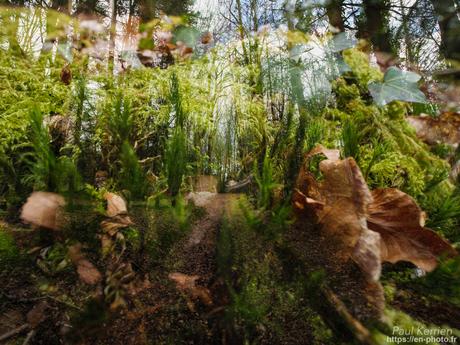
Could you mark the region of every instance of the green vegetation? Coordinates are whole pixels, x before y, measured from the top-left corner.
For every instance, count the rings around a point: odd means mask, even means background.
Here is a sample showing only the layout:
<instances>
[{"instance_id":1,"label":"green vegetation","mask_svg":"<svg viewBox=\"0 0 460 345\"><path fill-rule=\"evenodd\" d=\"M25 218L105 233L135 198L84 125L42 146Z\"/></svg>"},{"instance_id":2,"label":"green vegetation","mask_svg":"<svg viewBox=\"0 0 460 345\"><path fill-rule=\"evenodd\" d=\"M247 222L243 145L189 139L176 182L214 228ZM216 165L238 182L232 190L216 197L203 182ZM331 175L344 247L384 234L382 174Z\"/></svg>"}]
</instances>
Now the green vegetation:
<instances>
[{"instance_id":1,"label":"green vegetation","mask_svg":"<svg viewBox=\"0 0 460 345\"><path fill-rule=\"evenodd\" d=\"M427 57L427 47L439 47L438 53L455 60L456 37L440 19L451 6L439 8L435 1L417 1L409 7L367 0L348 2L239 0L220 5L217 18L192 11L191 1L112 2L107 8L97 1L50 1L44 10L35 3L8 1L0 10L0 279L0 338L11 328L4 318L28 323L8 336L14 343L215 344L389 344L396 327L404 333L414 327L449 328L458 336L460 296L460 259L454 254L460 243L460 196L458 122L444 123L439 115L450 114L458 121L458 85L442 80L443 73L458 75L455 61ZM306 156L319 145L355 162L358 169L344 171L337 161L322 154ZM368 190L397 189L397 200L385 200L373 211ZM414 128L409 119L430 119L428 128ZM103 16L105 21L87 20L93 11ZM374 272L372 280L362 268L363 262ZM408 261L390 265L394 255ZM412 13L424 19L408 23ZM458 16L447 13L456 28ZM437 252L448 246L450 256ZM415 270L415 263L428 271ZM331 176L324 169L329 164Z\"/></svg>"}]
</instances>

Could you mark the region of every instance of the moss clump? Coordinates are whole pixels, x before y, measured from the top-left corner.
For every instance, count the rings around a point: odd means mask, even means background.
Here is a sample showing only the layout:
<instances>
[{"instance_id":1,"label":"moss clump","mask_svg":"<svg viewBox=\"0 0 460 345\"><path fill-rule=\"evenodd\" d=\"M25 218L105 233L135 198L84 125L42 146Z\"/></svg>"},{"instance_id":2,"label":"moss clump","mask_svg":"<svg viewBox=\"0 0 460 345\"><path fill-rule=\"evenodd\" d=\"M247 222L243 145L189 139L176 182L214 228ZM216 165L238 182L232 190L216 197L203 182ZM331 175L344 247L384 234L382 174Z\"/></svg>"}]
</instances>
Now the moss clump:
<instances>
[{"instance_id":1,"label":"moss clump","mask_svg":"<svg viewBox=\"0 0 460 345\"><path fill-rule=\"evenodd\" d=\"M11 265L18 260L19 256L19 250L16 245L13 238L5 229L0 226L0 268L6 268Z\"/></svg>"},{"instance_id":2,"label":"moss clump","mask_svg":"<svg viewBox=\"0 0 460 345\"><path fill-rule=\"evenodd\" d=\"M369 177L367 182L373 188L390 186L404 191L411 195L418 195L422 194L425 187L425 176L424 172L420 167L415 159L405 155L397 151L393 151L385 155L383 159L373 165L370 169Z\"/></svg>"},{"instance_id":3,"label":"moss clump","mask_svg":"<svg viewBox=\"0 0 460 345\"><path fill-rule=\"evenodd\" d=\"M369 65L369 58L367 54L354 48L343 51L343 56L344 60L351 69L353 74L356 78L358 82L359 86L367 89L367 84L372 81L381 81L383 78L383 73L376 68Z\"/></svg>"},{"instance_id":4,"label":"moss clump","mask_svg":"<svg viewBox=\"0 0 460 345\"><path fill-rule=\"evenodd\" d=\"M384 187L392 187L400 189L421 201L428 189L447 176L448 164L443 160L431 153L426 145L420 142L412 128L404 121L408 110L408 105L403 102L393 102L385 107L381 108L367 102L367 89L358 88L359 81L348 83L340 77L333 85L333 90L336 96L337 108L328 110L329 116L341 122L330 121L329 126L335 135L337 141L341 142L345 147L346 141L340 137L336 128L340 124L343 133L344 124L352 123L358 132L355 137L359 140L353 145L359 148L359 153L352 154L364 172L368 183L371 188ZM358 54L361 58L357 60L368 65L368 62L361 61L363 55Z\"/></svg>"}]
</instances>

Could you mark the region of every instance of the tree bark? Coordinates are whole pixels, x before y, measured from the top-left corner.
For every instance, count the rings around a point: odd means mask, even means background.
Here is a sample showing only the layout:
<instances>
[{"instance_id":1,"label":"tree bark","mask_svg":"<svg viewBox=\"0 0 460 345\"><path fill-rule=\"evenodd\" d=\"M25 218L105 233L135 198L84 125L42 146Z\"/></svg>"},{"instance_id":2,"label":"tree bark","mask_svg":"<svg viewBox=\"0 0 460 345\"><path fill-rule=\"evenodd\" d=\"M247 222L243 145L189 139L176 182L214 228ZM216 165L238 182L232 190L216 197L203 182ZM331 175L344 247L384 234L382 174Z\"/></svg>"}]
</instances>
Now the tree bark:
<instances>
[{"instance_id":1,"label":"tree bark","mask_svg":"<svg viewBox=\"0 0 460 345\"><path fill-rule=\"evenodd\" d=\"M448 59L455 59L460 60L460 21L458 15L458 8L456 8L455 0L431 0L433 7L438 18L438 22L441 38L441 44L440 46L442 54Z\"/></svg>"},{"instance_id":2,"label":"tree bark","mask_svg":"<svg viewBox=\"0 0 460 345\"><path fill-rule=\"evenodd\" d=\"M391 35L389 28L388 17L388 7L389 5L387 0L363 0L363 8L365 16L364 22L359 27L358 37L367 39L372 45L372 48L376 51L385 52L393 54L395 53L394 48L391 43L392 42Z\"/></svg>"},{"instance_id":3,"label":"tree bark","mask_svg":"<svg viewBox=\"0 0 460 345\"><path fill-rule=\"evenodd\" d=\"M331 0L326 7L328 19L331 26L338 29L341 33L345 31L345 25L343 17L343 0Z\"/></svg>"}]
</instances>

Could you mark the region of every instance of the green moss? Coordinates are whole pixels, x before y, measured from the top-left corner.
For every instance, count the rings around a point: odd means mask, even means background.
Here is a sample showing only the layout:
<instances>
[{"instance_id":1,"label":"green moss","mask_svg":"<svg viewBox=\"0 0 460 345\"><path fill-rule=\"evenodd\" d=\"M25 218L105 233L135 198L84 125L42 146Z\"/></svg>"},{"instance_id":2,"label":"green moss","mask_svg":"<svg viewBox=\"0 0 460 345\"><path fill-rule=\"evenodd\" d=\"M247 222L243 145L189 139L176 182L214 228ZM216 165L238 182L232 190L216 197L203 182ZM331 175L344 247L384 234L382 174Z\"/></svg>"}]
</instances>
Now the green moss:
<instances>
[{"instance_id":1,"label":"green moss","mask_svg":"<svg viewBox=\"0 0 460 345\"><path fill-rule=\"evenodd\" d=\"M394 298L396 291L396 287L391 283L385 283L384 285L383 283L384 293L385 299L387 303L391 303L394 299Z\"/></svg>"},{"instance_id":2,"label":"green moss","mask_svg":"<svg viewBox=\"0 0 460 345\"><path fill-rule=\"evenodd\" d=\"M360 97L360 90L356 84L347 84L343 78L339 78L333 82L332 87L336 96L337 105L339 109L344 109L349 102Z\"/></svg>"},{"instance_id":3,"label":"green moss","mask_svg":"<svg viewBox=\"0 0 460 345\"><path fill-rule=\"evenodd\" d=\"M425 186L425 174L414 158L408 156L396 151L386 154L385 158L376 163L371 167L368 179L367 181L371 188L384 187L391 187L400 189L411 195L417 196L424 192L423 191Z\"/></svg>"},{"instance_id":4,"label":"green moss","mask_svg":"<svg viewBox=\"0 0 460 345\"><path fill-rule=\"evenodd\" d=\"M407 115L408 105L409 104L399 101L394 101L392 102L386 106L386 114L390 119L395 120L405 120L405 116Z\"/></svg>"},{"instance_id":5,"label":"green moss","mask_svg":"<svg viewBox=\"0 0 460 345\"><path fill-rule=\"evenodd\" d=\"M343 57L348 66L351 68L353 74L357 79L359 86L367 89L367 84L371 81L381 81L383 78L383 73L377 68L370 66L369 62L369 58L367 54L354 48L343 51Z\"/></svg>"},{"instance_id":6,"label":"green moss","mask_svg":"<svg viewBox=\"0 0 460 345\"><path fill-rule=\"evenodd\" d=\"M18 260L19 256L19 250L16 245L12 236L5 229L0 226L0 267L5 268L13 264Z\"/></svg>"},{"instance_id":7,"label":"green moss","mask_svg":"<svg viewBox=\"0 0 460 345\"><path fill-rule=\"evenodd\" d=\"M430 295L435 296L443 300L447 300L459 306L460 306L460 257L442 260L436 269L418 280L417 285L422 288L423 292Z\"/></svg>"},{"instance_id":8,"label":"green moss","mask_svg":"<svg viewBox=\"0 0 460 345\"><path fill-rule=\"evenodd\" d=\"M328 109L327 114L334 120L338 119L343 131L347 128L347 124L352 123L355 129L350 132L360 134L354 141L353 147L359 147L359 154L353 154L364 173L371 188L382 187L392 187L401 189L421 201L424 197L424 193L447 176L449 166L446 162L430 152L427 146L418 140L414 131L405 121L405 116L409 108L407 103L394 101L382 109L364 101L366 91L361 88L361 93L357 88L359 82L348 84L341 78L334 82L334 90L337 102L337 108ZM329 126L337 141L347 142L342 140L336 131L332 131L338 124L334 121L330 121ZM358 54L358 57L363 58L362 54ZM350 56L354 54L349 52Z\"/></svg>"}]
</instances>

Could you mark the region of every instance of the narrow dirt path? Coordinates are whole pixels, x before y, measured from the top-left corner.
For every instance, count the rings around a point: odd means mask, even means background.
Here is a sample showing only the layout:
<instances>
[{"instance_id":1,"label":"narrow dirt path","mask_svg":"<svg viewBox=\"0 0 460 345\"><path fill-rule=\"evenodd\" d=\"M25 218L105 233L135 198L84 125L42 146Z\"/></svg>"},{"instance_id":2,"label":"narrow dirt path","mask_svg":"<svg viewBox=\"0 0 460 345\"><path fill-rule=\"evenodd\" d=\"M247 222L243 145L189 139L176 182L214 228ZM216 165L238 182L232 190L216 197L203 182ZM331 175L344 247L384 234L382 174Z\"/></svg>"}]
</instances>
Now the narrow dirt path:
<instances>
[{"instance_id":1,"label":"narrow dirt path","mask_svg":"<svg viewBox=\"0 0 460 345\"><path fill-rule=\"evenodd\" d=\"M204 209L206 213L203 217L196 221L192 226L189 236L179 243L174 251L175 254L182 263L181 267L178 267L178 272L188 275L194 275L199 276L199 281L200 285L209 287L216 275L216 246L217 238L222 219L226 211L232 202L238 198L238 194L221 194L206 192L190 193L189 198L195 205Z\"/></svg>"},{"instance_id":2,"label":"narrow dirt path","mask_svg":"<svg viewBox=\"0 0 460 345\"><path fill-rule=\"evenodd\" d=\"M225 305L229 301L225 299L227 293L224 283L218 276L216 257L216 251L218 236L223 218L232 203L239 198L239 194L220 194L208 192L199 192L189 194L188 199L203 210L204 215L191 224L187 236L174 245L167 257L163 258L164 265L153 280L151 286L136 296L135 308L124 316L115 319L103 341L99 339L98 345L103 344L137 345L151 342L161 344L183 342L201 344L220 344L222 327L220 323L220 317ZM115 343L113 339L123 340Z\"/></svg>"}]
</instances>

